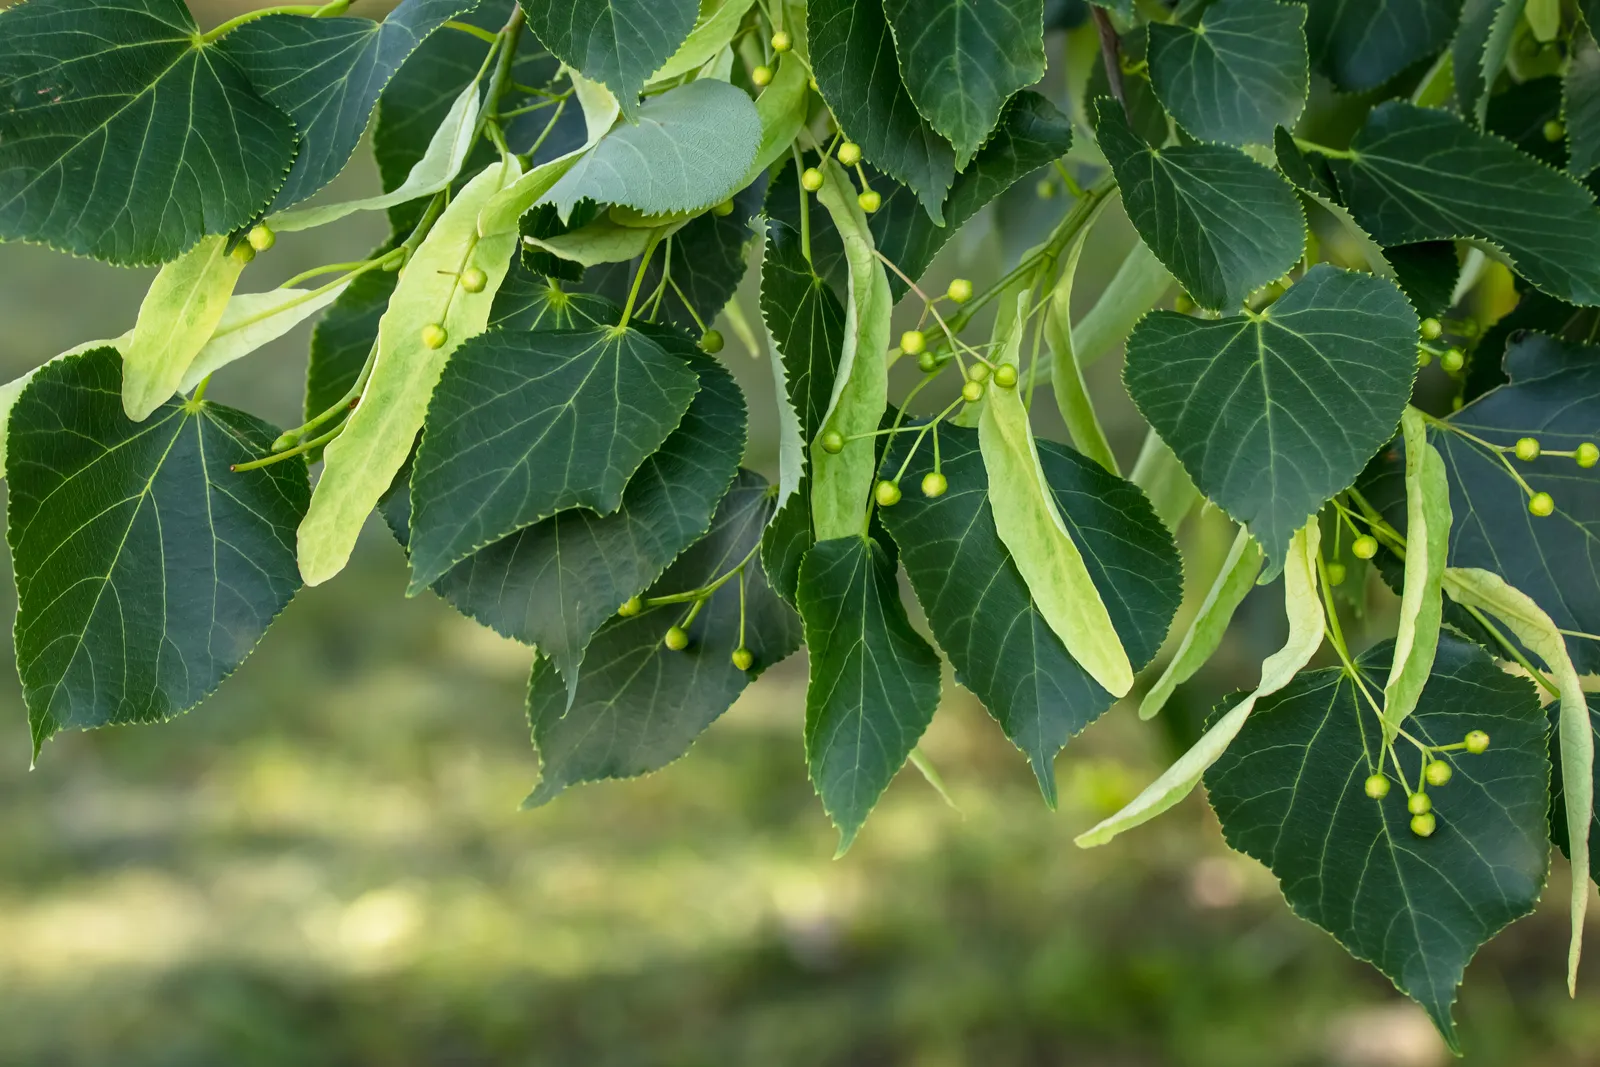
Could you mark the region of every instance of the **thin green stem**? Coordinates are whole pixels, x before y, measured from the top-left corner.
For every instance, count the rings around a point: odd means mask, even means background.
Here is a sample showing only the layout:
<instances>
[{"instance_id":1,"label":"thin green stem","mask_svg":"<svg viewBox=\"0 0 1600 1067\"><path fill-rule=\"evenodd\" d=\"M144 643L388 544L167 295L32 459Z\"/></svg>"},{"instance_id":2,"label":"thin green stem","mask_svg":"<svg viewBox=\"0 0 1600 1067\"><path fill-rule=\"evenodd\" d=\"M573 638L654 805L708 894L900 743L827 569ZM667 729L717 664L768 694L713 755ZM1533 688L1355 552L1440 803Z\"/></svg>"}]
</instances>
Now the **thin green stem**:
<instances>
[{"instance_id":1,"label":"thin green stem","mask_svg":"<svg viewBox=\"0 0 1600 1067\"><path fill-rule=\"evenodd\" d=\"M468 34L494 45L498 40L498 35L492 32L470 24L453 20L443 23L444 28Z\"/></svg>"},{"instance_id":2,"label":"thin green stem","mask_svg":"<svg viewBox=\"0 0 1600 1067\"><path fill-rule=\"evenodd\" d=\"M348 424L343 422L328 432L316 438L304 442L293 448L252 461L230 466L232 472L244 472L266 467L309 452L330 442L340 435Z\"/></svg>"},{"instance_id":3,"label":"thin green stem","mask_svg":"<svg viewBox=\"0 0 1600 1067\"><path fill-rule=\"evenodd\" d=\"M1544 676L1543 672L1537 670L1525 656L1480 609L1471 605L1461 605L1495 640L1506 652L1514 660L1552 697L1560 697L1559 690Z\"/></svg>"},{"instance_id":4,"label":"thin green stem","mask_svg":"<svg viewBox=\"0 0 1600 1067\"><path fill-rule=\"evenodd\" d=\"M1332 158L1350 160L1358 158L1358 154L1353 151L1336 149L1311 141L1300 138L1293 138L1296 147L1303 151L1314 152Z\"/></svg>"},{"instance_id":5,"label":"thin green stem","mask_svg":"<svg viewBox=\"0 0 1600 1067\"><path fill-rule=\"evenodd\" d=\"M372 261L363 260L342 263L330 264L314 268L300 273L283 282L280 287L284 289L292 288L302 282L321 275L326 274L352 271L363 267ZM392 253L375 258L386 261Z\"/></svg>"},{"instance_id":6,"label":"thin green stem","mask_svg":"<svg viewBox=\"0 0 1600 1067\"><path fill-rule=\"evenodd\" d=\"M348 9L353 0L334 0L334 2L318 5L287 5L264 8L244 13L228 20L199 37L199 44L206 45L213 43L238 27L271 15L287 15L317 17L338 16Z\"/></svg>"},{"instance_id":7,"label":"thin green stem","mask_svg":"<svg viewBox=\"0 0 1600 1067\"><path fill-rule=\"evenodd\" d=\"M348 409L363 393L372 371L379 351L379 344L376 338L370 347L362 368L353 384L341 398L322 412L299 427L286 432L278 439L287 447L295 444L309 432Z\"/></svg>"},{"instance_id":8,"label":"thin green stem","mask_svg":"<svg viewBox=\"0 0 1600 1067\"><path fill-rule=\"evenodd\" d=\"M210 383L212 379L212 375L208 374L199 383L190 399L189 403L197 408L202 404Z\"/></svg>"},{"instance_id":9,"label":"thin green stem","mask_svg":"<svg viewBox=\"0 0 1600 1067\"><path fill-rule=\"evenodd\" d=\"M658 229L652 232L636 273L618 325L614 332L620 332L626 329L630 321L647 270L656 248L662 238L662 230Z\"/></svg>"},{"instance_id":10,"label":"thin green stem","mask_svg":"<svg viewBox=\"0 0 1600 1067\"><path fill-rule=\"evenodd\" d=\"M799 197L800 232L802 253L808 264L812 263L810 232L809 196L803 188L797 185ZM791 150L795 162L797 182L799 177L803 172L803 159L797 145L791 144Z\"/></svg>"}]
</instances>

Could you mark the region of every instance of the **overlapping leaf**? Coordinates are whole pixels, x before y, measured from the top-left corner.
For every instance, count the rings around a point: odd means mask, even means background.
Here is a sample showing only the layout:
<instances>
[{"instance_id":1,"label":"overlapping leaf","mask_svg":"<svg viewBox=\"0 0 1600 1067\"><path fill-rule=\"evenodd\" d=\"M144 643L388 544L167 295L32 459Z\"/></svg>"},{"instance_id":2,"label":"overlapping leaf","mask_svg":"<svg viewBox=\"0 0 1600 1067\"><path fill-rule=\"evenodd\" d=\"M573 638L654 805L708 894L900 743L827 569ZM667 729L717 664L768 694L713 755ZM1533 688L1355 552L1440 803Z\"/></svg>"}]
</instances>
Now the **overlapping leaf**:
<instances>
[{"instance_id":1,"label":"overlapping leaf","mask_svg":"<svg viewBox=\"0 0 1600 1067\"><path fill-rule=\"evenodd\" d=\"M993 130L1008 99L1019 90L1038 81L1044 75L1046 60L1043 33L1044 0L884 0L883 7L892 31L902 81L923 117L955 147L957 168L963 171Z\"/></svg>"},{"instance_id":2,"label":"overlapping leaf","mask_svg":"<svg viewBox=\"0 0 1600 1067\"><path fill-rule=\"evenodd\" d=\"M493 305L489 326L509 330L578 329L618 322L616 306L610 301L590 293L569 293L556 284L527 270L514 261Z\"/></svg>"},{"instance_id":3,"label":"overlapping leaf","mask_svg":"<svg viewBox=\"0 0 1600 1067\"><path fill-rule=\"evenodd\" d=\"M1100 147L1112 166L1128 215L1143 240L1202 308L1229 311L1236 309L1251 291L1282 276L1303 255L1306 221L1294 192L1280 176L1233 147L1214 145L1181 145L1156 149L1137 138L1115 102L1098 100L1096 132Z\"/></svg>"},{"instance_id":4,"label":"overlapping leaf","mask_svg":"<svg viewBox=\"0 0 1600 1067\"><path fill-rule=\"evenodd\" d=\"M529 716L541 763L541 779L525 806L543 805L570 785L598 779L632 777L656 770L682 756L697 738L763 670L792 654L802 641L799 619L768 587L758 560L750 557L772 512L773 495L761 476L743 470L717 513L710 532L682 556L649 592L660 597L702 588L744 565L742 611L739 578L728 579L687 627L690 643L682 652L664 649L661 636L685 611L682 606L652 610L631 619L614 618L593 639L574 701L548 659L536 662L529 687ZM753 657L752 669L741 672L730 660L742 641Z\"/></svg>"},{"instance_id":5,"label":"overlapping leaf","mask_svg":"<svg viewBox=\"0 0 1600 1067\"><path fill-rule=\"evenodd\" d=\"M805 739L810 776L825 809L841 833L840 852L849 847L876 802L910 754L935 712L940 696L940 658L910 624L898 588L895 562L882 545L867 537L845 537L819 542L808 551L799 570L798 599L810 660Z\"/></svg>"},{"instance_id":6,"label":"overlapping leaf","mask_svg":"<svg viewBox=\"0 0 1600 1067\"><path fill-rule=\"evenodd\" d=\"M236 669L300 586L293 536L310 496L305 466L294 461L238 474L228 468L266 453L278 431L243 413L210 403L167 402L142 424L128 421L120 404L120 359L115 349L103 348L48 364L35 375L11 412L6 473L10 489L7 530L20 594L15 647L35 748L59 729L162 721L197 705Z\"/></svg>"},{"instance_id":7,"label":"overlapping leaf","mask_svg":"<svg viewBox=\"0 0 1600 1067\"><path fill-rule=\"evenodd\" d=\"M1600 262L1591 251L1600 244L1600 215L1590 194L1572 178L1530 159L1496 136L1480 133L1449 113L1390 100L1374 110L1352 144L1353 158L1332 161L1348 208L1364 228L1384 246L1465 237L1487 242L1500 249L1518 273L1546 292L1576 305L1600 305Z\"/></svg>"},{"instance_id":8,"label":"overlapping leaf","mask_svg":"<svg viewBox=\"0 0 1600 1067\"><path fill-rule=\"evenodd\" d=\"M1460 27L1451 46L1452 66L1457 101L1463 114L1473 117L1479 125L1483 124L1494 85L1505 64L1510 45L1524 8L1524 0L1465 0L1462 6Z\"/></svg>"},{"instance_id":9,"label":"overlapping leaf","mask_svg":"<svg viewBox=\"0 0 1600 1067\"><path fill-rule=\"evenodd\" d=\"M259 96L235 62L218 49L199 44L199 31L182 0L129 0L111 5L77 0L32 0L0 12L0 155L0 239L34 241L122 266L168 262L207 234L226 234L249 222L277 192L295 157L296 135L288 116Z\"/></svg>"},{"instance_id":10,"label":"overlapping leaf","mask_svg":"<svg viewBox=\"0 0 1600 1067\"><path fill-rule=\"evenodd\" d=\"M1464 969L1480 945L1533 908L1544 885L1547 858L1548 762L1545 719L1530 682L1504 674L1480 648L1447 634L1441 638L1435 666L1407 729L1426 744L1455 744L1471 729L1487 730L1493 745L1483 756L1455 755L1453 780L1434 794L1437 831L1426 839L1412 834L1401 788L1379 801L1365 796L1363 781L1383 766L1382 727L1350 678L1338 669L1308 673L1263 702L1204 780L1228 843L1271 867L1295 913L1325 929L1359 959L1368 960L1425 1008L1453 1047L1457 1042L1450 1010ZM1387 642L1361 657L1369 691L1380 687L1391 649ZM1421 773L1413 754L1402 754L1411 782Z\"/></svg>"},{"instance_id":11,"label":"overlapping leaf","mask_svg":"<svg viewBox=\"0 0 1600 1067\"><path fill-rule=\"evenodd\" d=\"M1341 90L1358 91L1375 88L1418 61L1439 53L1456 31L1463 0L1304 0L1308 9L1306 32L1312 60Z\"/></svg>"},{"instance_id":12,"label":"overlapping leaf","mask_svg":"<svg viewBox=\"0 0 1600 1067\"><path fill-rule=\"evenodd\" d=\"M868 161L897 181L911 188L935 223L944 223L942 204L955 176L955 153L951 145L923 118L899 76L892 33L880 3L859 3L854 0L811 0L807 9L807 28L812 68L822 94L846 135L861 146Z\"/></svg>"},{"instance_id":13,"label":"overlapping leaf","mask_svg":"<svg viewBox=\"0 0 1600 1067\"><path fill-rule=\"evenodd\" d=\"M1073 658L1042 616L996 530L988 498L988 480L975 431L945 426L939 430L941 468L951 487L945 495L931 499L913 491L882 514L934 634L956 669L956 679L979 697L1030 762L1048 803L1055 804L1053 761L1059 749L1115 702ZM1158 651L1182 597L1182 567L1172 539L1140 490L1071 450L1042 440L1039 445L1045 475L1135 670L1142 669ZM912 487L933 470L933 449L925 439L907 470L905 483ZM898 435L886 458L886 467L898 470L910 447L914 426Z\"/></svg>"},{"instance_id":14,"label":"overlapping leaf","mask_svg":"<svg viewBox=\"0 0 1600 1067\"><path fill-rule=\"evenodd\" d=\"M403 0L382 23L363 18L309 18L292 15L270 15L243 25L221 39L220 48L239 65L261 96L291 117L300 138L300 148L287 178L275 197L270 210L283 210L311 196L339 174L359 143L384 87L414 50L443 23L474 6L476 0Z\"/></svg>"},{"instance_id":15,"label":"overlapping leaf","mask_svg":"<svg viewBox=\"0 0 1600 1067\"><path fill-rule=\"evenodd\" d=\"M1195 30L1175 24L1152 23L1149 28L1148 60L1151 84L1168 112L1196 139L1234 144L1271 144L1275 126L1293 127L1305 103L1309 77L1304 25L1306 12L1301 6L1270 0L1224 0L1207 8Z\"/></svg>"},{"instance_id":16,"label":"overlapping leaf","mask_svg":"<svg viewBox=\"0 0 1600 1067\"><path fill-rule=\"evenodd\" d=\"M638 99L645 81L675 53L696 23L698 0L521 0L529 27L549 51L585 76L610 88L630 122L637 118L641 110Z\"/></svg>"},{"instance_id":17,"label":"overlapping leaf","mask_svg":"<svg viewBox=\"0 0 1600 1067\"><path fill-rule=\"evenodd\" d=\"M1124 377L1129 393L1147 419L1178 456L1198 488L1251 531L1269 558L1269 574L1282 564L1292 534L1331 497L1351 484L1374 453L1394 434L1415 373L1416 317L1400 291L1384 279L1318 264L1264 313L1209 321L1160 310L1145 317L1129 339Z\"/></svg>"},{"instance_id":18,"label":"overlapping leaf","mask_svg":"<svg viewBox=\"0 0 1600 1067\"><path fill-rule=\"evenodd\" d=\"M695 372L641 330L603 327L583 330L495 331L467 341L453 356L434 391L412 475L411 591L421 591L474 551L568 507L585 507L605 516L619 509L628 479L677 426L698 387Z\"/></svg>"},{"instance_id":19,"label":"overlapping leaf","mask_svg":"<svg viewBox=\"0 0 1600 1067\"><path fill-rule=\"evenodd\" d=\"M1570 61L1562 86L1561 115L1567 131L1570 154L1569 170L1577 177L1584 178L1600 163L1600 48L1589 30L1579 30L1574 35Z\"/></svg>"},{"instance_id":20,"label":"overlapping leaf","mask_svg":"<svg viewBox=\"0 0 1600 1067\"><path fill-rule=\"evenodd\" d=\"M1551 840L1570 858L1570 845L1561 772L1562 767L1558 734L1559 702L1552 702L1548 707L1551 732L1551 762L1552 766L1550 820ZM1600 810L1591 820L1590 837L1590 879L1600 883L1600 846ZM1592 697L1589 702L1589 714L1591 731L1600 749L1600 711L1596 710L1595 701ZM1600 796L1600 760L1595 763L1594 782L1595 795Z\"/></svg>"}]
</instances>

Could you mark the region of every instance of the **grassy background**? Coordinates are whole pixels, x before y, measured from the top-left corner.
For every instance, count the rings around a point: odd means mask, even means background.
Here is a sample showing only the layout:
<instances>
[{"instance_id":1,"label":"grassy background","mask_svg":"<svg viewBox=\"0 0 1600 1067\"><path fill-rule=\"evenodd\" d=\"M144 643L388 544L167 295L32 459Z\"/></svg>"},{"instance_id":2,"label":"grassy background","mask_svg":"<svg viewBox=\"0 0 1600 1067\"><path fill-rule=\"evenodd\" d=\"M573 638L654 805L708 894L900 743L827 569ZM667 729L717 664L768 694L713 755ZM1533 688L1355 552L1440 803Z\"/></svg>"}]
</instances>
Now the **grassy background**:
<instances>
[{"instance_id":1,"label":"grassy background","mask_svg":"<svg viewBox=\"0 0 1600 1067\"><path fill-rule=\"evenodd\" d=\"M679 764L641 781L579 788L532 814L516 810L539 773L521 709L529 654L462 619L432 598L403 599L403 559L380 529L371 529L345 576L297 598L253 657L210 703L166 726L60 736L29 773L25 716L15 683L0 688L0 918L0 1063L133 1067L235 1065L796 1065L1104 1065L1426 1067L1448 1059L1425 1019L1374 972L1289 913L1265 869L1228 851L1200 798L1107 848L1081 853L1070 838L1134 793L1186 739L1215 698L1252 680L1284 627L1274 587L1253 594L1224 650L1154 726L1140 726L1126 701L1071 746L1060 763L1062 808L1046 811L1024 763L969 694L951 685L924 747L952 788L954 811L912 770L900 776L848 857L832 861L834 840L805 777L800 738L805 677L802 658L771 671ZM1593 980L1576 1003L1563 993L1565 868L1558 858L1544 908L1488 947L1473 966L1459 1013L1471 1064L1556 1067L1600 1063L1600 1000ZM0 246L0 368L8 377L83 339L116 335L131 322L150 272L118 271L25 246ZM297 421L307 333L304 329L222 374L211 395L280 422ZM362 253L382 238L381 219L364 218L285 240L246 275L248 288L266 288L302 268ZM731 341L726 354L753 401L752 467L773 470L773 412L764 367ZM1009 243L983 223L955 241L933 277L993 277ZM1130 462L1142 435L1108 359L1090 376L1114 441ZM1079 297L1089 304L1131 240L1124 220L1108 217L1089 245ZM1207 582L1232 533L1214 514L1185 527L1191 584ZM1026 182L994 212L1006 234L1035 234L1062 202L1037 200ZM1379 635L1392 604L1372 583L1361 631ZM371 166L358 161L330 195L351 196L372 186Z\"/></svg>"}]
</instances>

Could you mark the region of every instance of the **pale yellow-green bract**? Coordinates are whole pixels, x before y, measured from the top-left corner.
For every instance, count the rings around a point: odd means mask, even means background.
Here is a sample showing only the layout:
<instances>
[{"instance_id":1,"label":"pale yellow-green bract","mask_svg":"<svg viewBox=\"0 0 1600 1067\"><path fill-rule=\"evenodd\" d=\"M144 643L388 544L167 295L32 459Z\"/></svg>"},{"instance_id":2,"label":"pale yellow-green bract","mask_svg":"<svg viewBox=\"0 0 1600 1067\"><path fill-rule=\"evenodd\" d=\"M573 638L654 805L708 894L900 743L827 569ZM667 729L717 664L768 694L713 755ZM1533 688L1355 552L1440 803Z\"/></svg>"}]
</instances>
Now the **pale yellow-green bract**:
<instances>
[{"instance_id":1,"label":"pale yellow-green bract","mask_svg":"<svg viewBox=\"0 0 1600 1067\"><path fill-rule=\"evenodd\" d=\"M675 53L649 79L646 85L658 85L700 69L725 50L738 30L745 14L755 0L702 0L696 24Z\"/></svg>"},{"instance_id":2,"label":"pale yellow-green bract","mask_svg":"<svg viewBox=\"0 0 1600 1067\"><path fill-rule=\"evenodd\" d=\"M1428 440L1423 413L1408 405L1401 418L1406 453L1405 482L1407 501L1406 550L1401 608L1390 674L1386 682L1382 715L1388 741L1392 741L1407 717L1413 712L1434 664L1442 618L1442 581L1447 559L1452 518L1448 482L1444 460Z\"/></svg>"},{"instance_id":3,"label":"pale yellow-green bract","mask_svg":"<svg viewBox=\"0 0 1600 1067\"><path fill-rule=\"evenodd\" d=\"M1071 655L1097 682L1115 697L1126 695L1133 685L1133 670L1100 594L1061 515L1042 468L1021 388L990 388L979 422L979 443L989 482L989 499L997 532L1025 581L1037 608ZM1026 292L1018 297L1017 315L1008 327L995 358L996 365L1016 365L1025 323Z\"/></svg>"},{"instance_id":4,"label":"pale yellow-green bract","mask_svg":"<svg viewBox=\"0 0 1600 1067\"><path fill-rule=\"evenodd\" d=\"M1259 685L1219 720L1194 745L1126 807L1074 839L1081 848L1105 844L1124 831L1138 826L1176 805L1198 785L1206 771L1236 737L1259 700L1287 686L1321 646L1327 624L1318 595L1318 556L1321 536L1316 518L1293 536L1284 569L1286 610L1291 631L1285 646L1264 661Z\"/></svg>"},{"instance_id":5,"label":"pale yellow-green bract","mask_svg":"<svg viewBox=\"0 0 1600 1067\"><path fill-rule=\"evenodd\" d=\"M814 471L812 498L814 530L818 541L862 534L876 468L875 438L852 436L875 433L888 405L887 356L893 300L884 269L876 257L873 239L865 216L856 199L855 188L844 169L830 160L826 165L825 180L818 196L842 237L849 269L849 301L846 308L845 338L828 410L819 433L838 432L847 442L837 455L815 446L810 450Z\"/></svg>"},{"instance_id":6,"label":"pale yellow-green bract","mask_svg":"<svg viewBox=\"0 0 1600 1067\"><path fill-rule=\"evenodd\" d=\"M478 236L478 215L495 195L521 175L515 159L491 165L470 181L436 223L404 269L379 327L378 353L365 393L342 434L326 447L324 470L299 531L298 556L303 579L312 586L334 577L347 562L363 523L404 463L422 425L431 394L454 348L485 329L496 293L505 276L518 239L515 215L509 228ZM480 293L470 293L458 285L458 273L475 266L488 276L488 284ZM431 350L423 342L424 327L437 323L446 329L448 340L441 348Z\"/></svg>"},{"instance_id":7,"label":"pale yellow-green bract","mask_svg":"<svg viewBox=\"0 0 1600 1067\"><path fill-rule=\"evenodd\" d=\"M129 342L124 349L123 406L130 420L142 421L174 395L193 360L211 337L223 315L245 264L229 253L227 236L208 236L177 259L162 268L144 298Z\"/></svg>"},{"instance_id":8,"label":"pale yellow-green bract","mask_svg":"<svg viewBox=\"0 0 1600 1067\"><path fill-rule=\"evenodd\" d=\"M1562 780L1569 837L1569 857L1575 873L1589 870L1589 830L1592 819L1594 746L1586 698L1563 637L1551 618L1528 596L1505 582L1499 575L1478 568L1447 568L1443 573L1443 587L1454 602L1485 612L1506 625L1517 639L1544 662L1554 676L1560 700L1559 729ZM1569 991L1574 991L1582 946L1583 929L1589 898L1589 880L1580 874L1573 877L1570 905L1571 925L1568 977Z\"/></svg>"}]
</instances>

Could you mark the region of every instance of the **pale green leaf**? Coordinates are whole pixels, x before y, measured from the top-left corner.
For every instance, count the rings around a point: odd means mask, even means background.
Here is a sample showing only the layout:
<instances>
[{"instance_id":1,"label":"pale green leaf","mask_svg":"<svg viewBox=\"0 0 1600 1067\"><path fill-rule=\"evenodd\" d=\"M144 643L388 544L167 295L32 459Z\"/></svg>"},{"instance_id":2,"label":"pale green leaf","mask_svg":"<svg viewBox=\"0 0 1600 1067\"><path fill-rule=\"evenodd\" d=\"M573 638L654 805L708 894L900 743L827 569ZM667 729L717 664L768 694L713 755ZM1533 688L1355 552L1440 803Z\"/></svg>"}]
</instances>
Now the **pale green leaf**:
<instances>
[{"instance_id":1,"label":"pale green leaf","mask_svg":"<svg viewBox=\"0 0 1600 1067\"><path fill-rule=\"evenodd\" d=\"M1451 520L1449 488L1443 459L1428 441L1424 415L1409 405L1401 417L1406 457L1405 481L1407 502L1406 547L1403 590L1391 670L1386 683L1382 716L1391 740L1411 713L1432 670L1442 619L1442 582L1448 554Z\"/></svg>"},{"instance_id":2,"label":"pale green leaf","mask_svg":"<svg viewBox=\"0 0 1600 1067\"><path fill-rule=\"evenodd\" d=\"M1086 240L1107 200L1102 199L1094 207L1066 249L1062 267L1045 312L1044 335L1051 352L1051 383L1059 411L1076 448L1113 474L1120 474L1113 452L1096 415L1080 363L1075 354L1071 314L1071 297L1079 260Z\"/></svg>"},{"instance_id":3,"label":"pale green leaf","mask_svg":"<svg viewBox=\"0 0 1600 1067\"><path fill-rule=\"evenodd\" d=\"M208 237L159 272L142 302L131 340L123 351L124 367L122 392L124 409L130 419L140 422L161 406L176 392L193 359L214 333L245 264L229 253L227 237Z\"/></svg>"},{"instance_id":4,"label":"pale green leaf","mask_svg":"<svg viewBox=\"0 0 1600 1067\"><path fill-rule=\"evenodd\" d=\"M754 0L700 0L698 17L693 28L678 49L649 79L647 84L656 85L698 70L718 56L728 47Z\"/></svg>"},{"instance_id":5,"label":"pale green leaf","mask_svg":"<svg viewBox=\"0 0 1600 1067\"><path fill-rule=\"evenodd\" d=\"M235 294L229 301L213 333L191 362L178 387L179 392L187 392L216 371L283 336L297 325L336 301L349 287L350 282L342 282L314 290L283 288L263 293Z\"/></svg>"}]
</instances>

